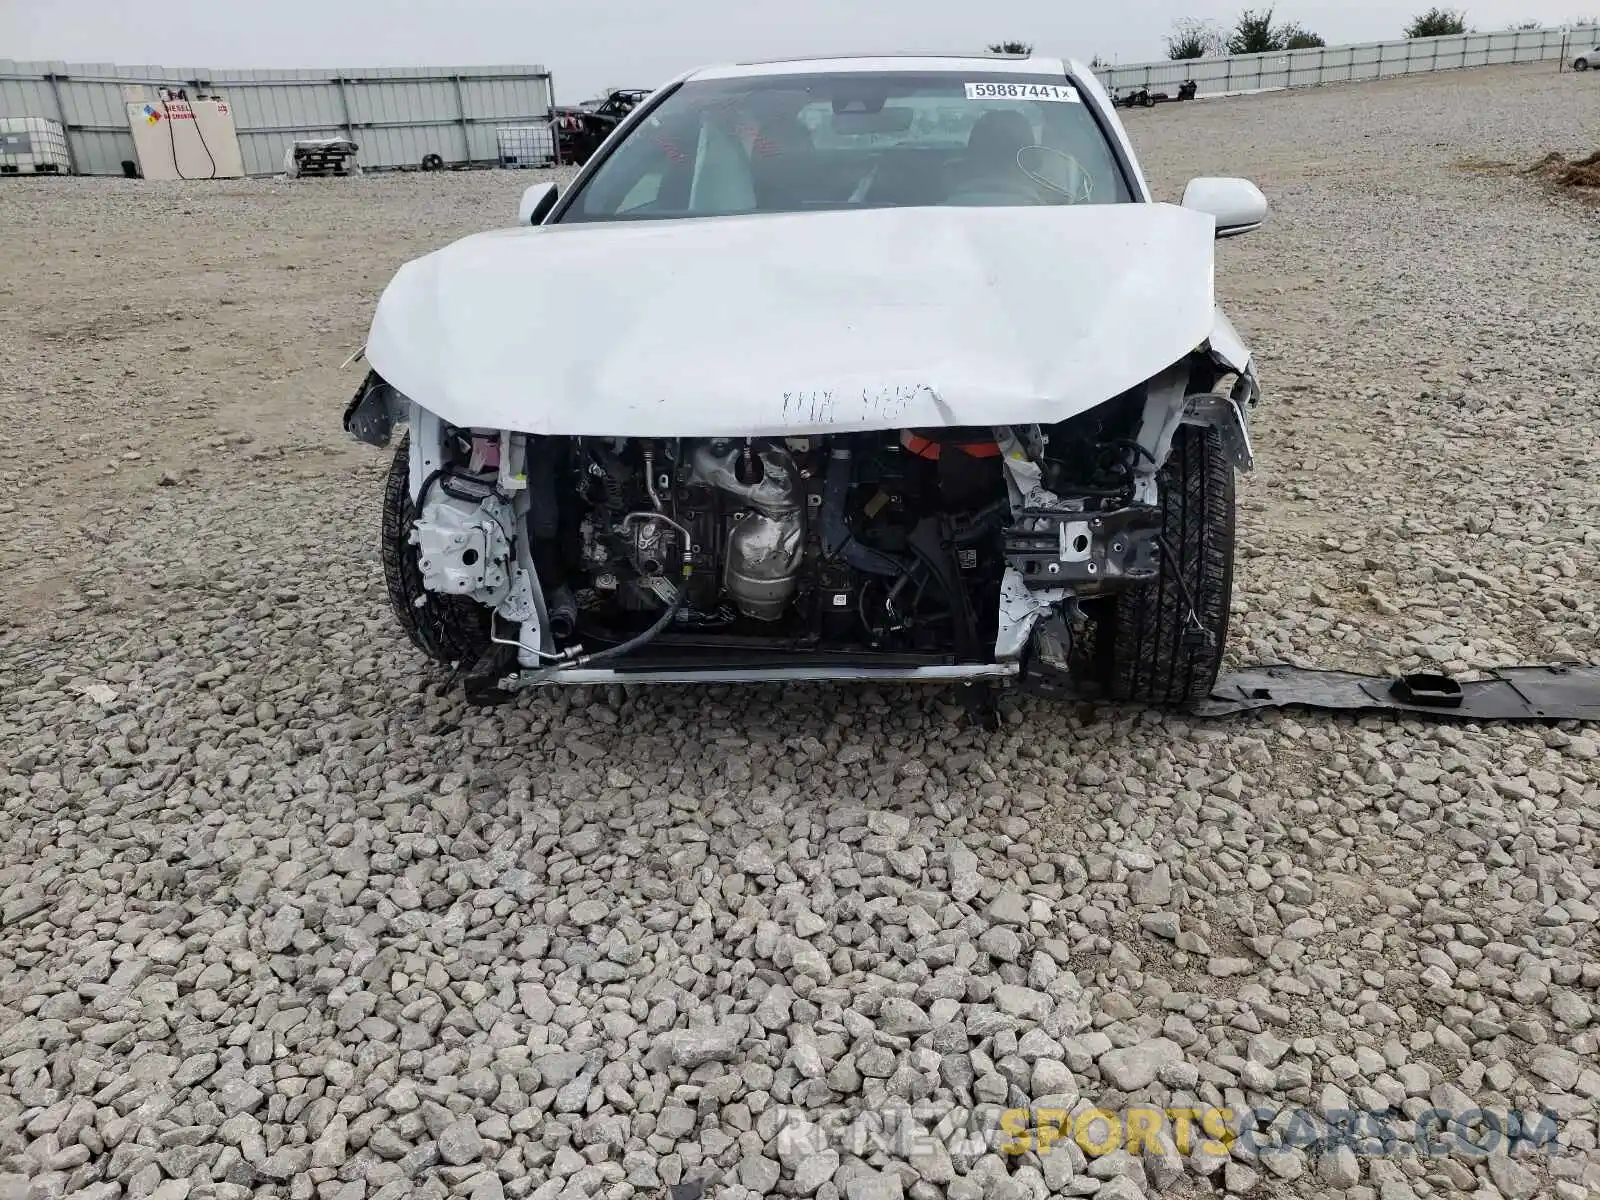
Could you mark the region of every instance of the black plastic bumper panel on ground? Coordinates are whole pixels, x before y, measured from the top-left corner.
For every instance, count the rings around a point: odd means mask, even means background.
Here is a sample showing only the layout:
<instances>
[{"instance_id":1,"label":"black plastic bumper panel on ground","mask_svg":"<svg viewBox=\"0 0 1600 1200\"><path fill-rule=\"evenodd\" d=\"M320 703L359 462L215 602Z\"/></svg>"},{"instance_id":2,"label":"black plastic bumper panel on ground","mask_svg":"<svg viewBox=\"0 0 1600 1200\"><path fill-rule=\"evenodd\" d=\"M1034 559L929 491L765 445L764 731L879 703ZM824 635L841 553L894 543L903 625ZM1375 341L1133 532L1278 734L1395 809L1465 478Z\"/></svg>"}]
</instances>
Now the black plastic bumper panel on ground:
<instances>
[{"instance_id":1,"label":"black plastic bumper panel on ground","mask_svg":"<svg viewBox=\"0 0 1600 1200\"><path fill-rule=\"evenodd\" d=\"M1457 681L1448 676L1424 673L1389 677L1281 666L1252 668L1219 679L1209 699L1190 708L1195 716L1214 717L1267 708L1297 707L1325 711L1382 711L1467 720L1600 721L1600 665L1573 664L1500 668L1481 680Z\"/></svg>"}]
</instances>

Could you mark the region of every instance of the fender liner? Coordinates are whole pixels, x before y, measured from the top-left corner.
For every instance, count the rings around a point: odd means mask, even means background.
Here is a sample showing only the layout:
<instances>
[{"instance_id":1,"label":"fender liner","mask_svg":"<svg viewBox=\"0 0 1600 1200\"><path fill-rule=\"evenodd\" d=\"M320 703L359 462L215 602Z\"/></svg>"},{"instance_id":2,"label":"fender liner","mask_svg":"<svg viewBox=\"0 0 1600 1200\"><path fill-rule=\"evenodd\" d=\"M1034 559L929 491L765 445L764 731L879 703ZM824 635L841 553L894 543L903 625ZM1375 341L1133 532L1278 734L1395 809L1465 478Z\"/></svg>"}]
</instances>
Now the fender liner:
<instances>
[{"instance_id":1,"label":"fender liner","mask_svg":"<svg viewBox=\"0 0 1600 1200\"><path fill-rule=\"evenodd\" d=\"M379 447L386 447L390 442L395 424L404 422L409 409L409 402L374 371L370 370L345 410L342 423L344 430L359 441Z\"/></svg>"},{"instance_id":2,"label":"fender liner","mask_svg":"<svg viewBox=\"0 0 1600 1200\"><path fill-rule=\"evenodd\" d=\"M1182 423L1218 428L1225 451L1238 469L1246 472L1253 469L1254 458L1248 423L1248 413L1257 398L1257 386L1253 375L1246 373L1239 376L1231 391L1226 393L1219 391L1189 394L1185 399Z\"/></svg>"}]
</instances>

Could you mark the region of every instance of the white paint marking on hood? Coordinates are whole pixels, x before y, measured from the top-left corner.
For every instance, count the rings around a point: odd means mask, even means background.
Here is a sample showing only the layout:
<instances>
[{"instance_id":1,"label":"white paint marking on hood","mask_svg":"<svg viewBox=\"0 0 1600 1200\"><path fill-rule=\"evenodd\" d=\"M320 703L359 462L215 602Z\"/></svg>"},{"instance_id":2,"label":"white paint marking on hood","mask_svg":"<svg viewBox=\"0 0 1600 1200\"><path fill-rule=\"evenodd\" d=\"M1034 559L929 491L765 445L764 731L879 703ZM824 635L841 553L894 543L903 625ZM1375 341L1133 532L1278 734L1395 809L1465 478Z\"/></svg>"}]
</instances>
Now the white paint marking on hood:
<instances>
[{"instance_id":1,"label":"white paint marking on hood","mask_svg":"<svg viewBox=\"0 0 1600 1200\"><path fill-rule=\"evenodd\" d=\"M1103 402L1183 358L1213 332L1213 219L1167 204L1097 206L904 208L550 226L474 235L403 266L381 297L368 340L368 359L387 382L452 424L550 435L667 436L781 436L925 426L1055 423Z\"/></svg>"}]
</instances>

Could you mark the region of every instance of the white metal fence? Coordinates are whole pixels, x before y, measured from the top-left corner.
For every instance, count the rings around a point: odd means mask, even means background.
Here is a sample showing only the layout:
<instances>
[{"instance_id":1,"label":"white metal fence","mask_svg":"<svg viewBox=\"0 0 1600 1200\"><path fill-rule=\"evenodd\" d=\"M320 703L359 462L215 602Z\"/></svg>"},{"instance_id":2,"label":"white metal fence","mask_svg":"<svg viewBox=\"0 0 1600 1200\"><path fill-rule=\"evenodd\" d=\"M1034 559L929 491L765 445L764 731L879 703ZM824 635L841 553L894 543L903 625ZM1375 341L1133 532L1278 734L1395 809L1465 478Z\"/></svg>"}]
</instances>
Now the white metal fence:
<instances>
[{"instance_id":1,"label":"white metal fence","mask_svg":"<svg viewBox=\"0 0 1600 1200\"><path fill-rule=\"evenodd\" d=\"M1366 80L1423 72L1524 62L1571 60L1600 42L1600 27L1573 31L1550 29L1480 33L1248 55L1115 66L1096 72L1109 90L1145 87L1173 92L1186 80L1194 80L1202 96Z\"/></svg>"},{"instance_id":2,"label":"white metal fence","mask_svg":"<svg viewBox=\"0 0 1600 1200\"><path fill-rule=\"evenodd\" d=\"M129 86L166 87L221 94L233 110L245 169L250 175L280 172L288 144L297 138L347 136L360 145L358 160L366 168L417 166L427 154L438 154L446 163L499 161L498 127L548 123L552 99L550 73L541 66L501 66L460 68L311 70L219 70L0 60L0 117L43 117L59 121L66 129L74 170L83 174L122 174L122 162L136 157L126 115L124 89Z\"/></svg>"}]
</instances>

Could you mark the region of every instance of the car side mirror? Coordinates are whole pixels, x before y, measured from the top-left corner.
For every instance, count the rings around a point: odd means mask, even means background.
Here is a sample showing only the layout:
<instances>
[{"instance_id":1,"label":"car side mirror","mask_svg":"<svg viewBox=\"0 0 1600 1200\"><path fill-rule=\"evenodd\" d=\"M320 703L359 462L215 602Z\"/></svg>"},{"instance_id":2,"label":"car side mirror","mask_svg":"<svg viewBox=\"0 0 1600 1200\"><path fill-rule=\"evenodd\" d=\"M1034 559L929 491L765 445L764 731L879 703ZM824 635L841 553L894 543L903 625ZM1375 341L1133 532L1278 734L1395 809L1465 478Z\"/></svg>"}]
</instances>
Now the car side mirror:
<instances>
[{"instance_id":1,"label":"car side mirror","mask_svg":"<svg viewBox=\"0 0 1600 1200\"><path fill-rule=\"evenodd\" d=\"M1212 215L1216 223L1216 237L1220 239L1251 232L1263 225L1268 213L1268 203L1262 192L1250 181L1238 178L1201 177L1189 181L1182 199L1182 207Z\"/></svg>"},{"instance_id":2,"label":"car side mirror","mask_svg":"<svg viewBox=\"0 0 1600 1200\"><path fill-rule=\"evenodd\" d=\"M551 211L559 195L559 187L554 181L529 186L523 194L518 211L518 225L539 225Z\"/></svg>"}]
</instances>

